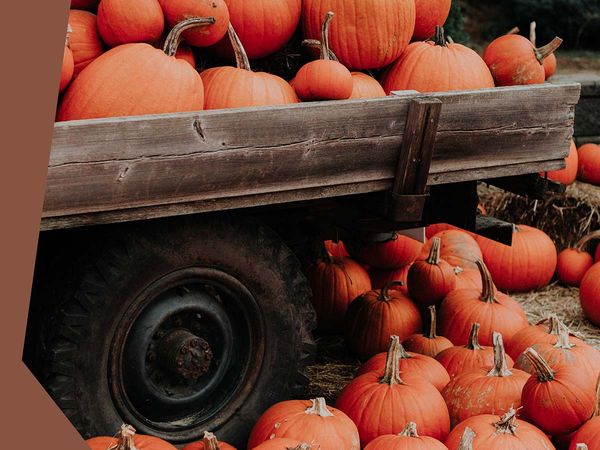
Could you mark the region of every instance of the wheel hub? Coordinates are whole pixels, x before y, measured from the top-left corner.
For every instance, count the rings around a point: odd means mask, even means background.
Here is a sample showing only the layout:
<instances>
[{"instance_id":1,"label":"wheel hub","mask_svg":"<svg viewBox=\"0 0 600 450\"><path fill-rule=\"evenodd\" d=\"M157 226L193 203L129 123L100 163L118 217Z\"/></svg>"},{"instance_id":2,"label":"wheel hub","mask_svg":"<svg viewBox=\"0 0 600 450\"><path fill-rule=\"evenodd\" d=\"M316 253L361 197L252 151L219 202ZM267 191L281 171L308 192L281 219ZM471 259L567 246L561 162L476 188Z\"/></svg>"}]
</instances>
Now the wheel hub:
<instances>
[{"instance_id":1,"label":"wheel hub","mask_svg":"<svg viewBox=\"0 0 600 450\"><path fill-rule=\"evenodd\" d=\"M158 346L158 355L159 361L164 368L168 370L176 377L178 377L188 385L196 383L202 376L208 372L213 358L213 352L208 342L201 338L186 330L181 329L171 331L163 337ZM149 351L148 356L152 355L153 351Z\"/></svg>"}]
</instances>

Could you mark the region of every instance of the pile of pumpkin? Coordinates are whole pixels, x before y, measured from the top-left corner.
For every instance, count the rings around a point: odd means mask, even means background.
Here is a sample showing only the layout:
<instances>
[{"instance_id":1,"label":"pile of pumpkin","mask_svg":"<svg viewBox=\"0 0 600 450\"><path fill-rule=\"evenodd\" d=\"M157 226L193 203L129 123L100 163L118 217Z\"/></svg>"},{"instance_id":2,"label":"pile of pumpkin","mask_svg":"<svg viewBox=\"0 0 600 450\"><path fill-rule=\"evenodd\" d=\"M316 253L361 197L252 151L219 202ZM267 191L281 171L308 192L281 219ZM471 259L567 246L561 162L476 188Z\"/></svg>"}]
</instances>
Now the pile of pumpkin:
<instances>
[{"instance_id":1,"label":"pile of pumpkin","mask_svg":"<svg viewBox=\"0 0 600 450\"><path fill-rule=\"evenodd\" d=\"M61 96L57 112L57 121L254 106L288 104L303 101L381 97L395 90L415 90L423 92L476 89L521 84L541 83L557 68L553 53L562 41L558 38L538 49L525 37L510 33L493 41L481 56L472 50L446 38L442 27L449 13L451 0L254 0L251 8L245 0L72 0L60 85ZM306 48L316 59L302 66L293 79L288 81L269 73L251 71L250 59L267 57L282 49L301 25ZM192 47L207 48L208 53L231 58L235 65L196 70L204 62L196 60ZM363 71L381 72L379 81Z\"/></svg>"}]
</instances>

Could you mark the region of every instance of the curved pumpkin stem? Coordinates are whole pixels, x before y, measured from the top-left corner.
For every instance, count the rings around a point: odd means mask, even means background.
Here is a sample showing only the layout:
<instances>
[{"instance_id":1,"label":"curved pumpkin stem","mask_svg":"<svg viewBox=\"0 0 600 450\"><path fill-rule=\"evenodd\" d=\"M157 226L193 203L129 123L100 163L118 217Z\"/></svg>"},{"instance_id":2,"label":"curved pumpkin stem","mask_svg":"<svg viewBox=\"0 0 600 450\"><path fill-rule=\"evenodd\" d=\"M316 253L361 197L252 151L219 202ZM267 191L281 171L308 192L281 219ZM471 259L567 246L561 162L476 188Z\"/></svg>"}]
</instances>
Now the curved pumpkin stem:
<instances>
[{"instance_id":1,"label":"curved pumpkin stem","mask_svg":"<svg viewBox=\"0 0 600 450\"><path fill-rule=\"evenodd\" d=\"M316 48L321 48L321 41L320 41L316 39L306 39L301 42L301 46ZM334 61L339 62L338 58L337 57L334 52L330 49L329 50L329 58Z\"/></svg>"},{"instance_id":2,"label":"curved pumpkin stem","mask_svg":"<svg viewBox=\"0 0 600 450\"><path fill-rule=\"evenodd\" d=\"M468 341L466 348L470 349L471 350L482 350L483 348L479 343L478 339L478 335L480 327L480 324L476 322L475 321L472 325Z\"/></svg>"},{"instance_id":3,"label":"curved pumpkin stem","mask_svg":"<svg viewBox=\"0 0 600 450\"><path fill-rule=\"evenodd\" d=\"M436 339L437 337L436 329L437 327L437 321L436 310L435 305L431 305L427 308L429 309L430 317L430 325L429 329L428 334L424 334L424 336L430 339Z\"/></svg>"},{"instance_id":4,"label":"curved pumpkin stem","mask_svg":"<svg viewBox=\"0 0 600 450\"><path fill-rule=\"evenodd\" d=\"M487 376L494 377L505 377L512 376L512 372L508 368L505 349L503 343L503 339L501 334L497 332L493 332L494 360L494 367L488 372Z\"/></svg>"},{"instance_id":5,"label":"curved pumpkin stem","mask_svg":"<svg viewBox=\"0 0 600 450\"><path fill-rule=\"evenodd\" d=\"M329 51L330 46L329 45L329 26L334 14L331 10L326 13L325 19L322 26L321 35L321 50L320 59L326 60L330 60Z\"/></svg>"},{"instance_id":6,"label":"curved pumpkin stem","mask_svg":"<svg viewBox=\"0 0 600 450\"><path fill-rule=\"evenodd\" d=\"M251 71L251 68L248 56L240 40L231 23L229 23L228 30L228 35L230 39L235 55L236 63L237 68L246 70Z\"/></svg>"},{"instance_id":7,"label":"curved pumpkin stem","mask_svg":"<svg viewBox=\"0 0 600 450\"><path fill-rule=\"evenodd\" d=\"M214 17L194 17L182 21L175 25L168 35L163 46L163 51L169 56L175 56L181 40L181 36L184 31L200 26L205 26L214 24L216 20Z\"/></svg>"},{"instance_id":8,"label":"curved pumpkin stem","mask_svg":"<svg viewBox=\"0 0 600 450\"><path fill-rule=\"evenodd\" d=\"M540 64L543 64L544 59L551 55L553 53L559 48L563 41L560 37L555 37L551 42L542 47L534 49L535 56Z\"/></svg>"},{"instance_id":9,"label":"curved pumpkin stem","mask_svg":"<svg viewBox=\"0 0 600 450\"><path fill-rule=\"evenodd\" d=\"M583 251L588 242L592 240L600 240L600 230L596 230L586 235L579 240L576 244L575 249L581 251Z\"/></svg>"},{"instance_id":10,"label":"curved pumpkin stem","mask_svg":"<svg viewBox=\"0 0 600 450\"><path fill-rule=\"evenodd\" d=\"M435 44L440 46L447 47L448 43L445 37L444 28L441 26L437 25L435 28L435 34L432 40Z\"/></svg>"},{"instance_id":11,"label":"curved pumpkin stem","mask_svg":"<svg viewBox=\"0 0 600 450\"><path fill-rule=\"evenodd\" d=\"M516 417L517 413L516 410L511 407L500 419L499 421L494 424L498 433L503 433L507 434L509 433L515 435L517 426L516 421Z\"/></svg>"},{"instance_id":12,"label":"curved pumpkin stem","mask_svg":"<svg viewBox=\"0 0 600 450\"><path fill-rule=\"evenodd\" d=\"M401 357L401 347L403 352L404 350L401 346L399 336L393 335L390 338L390 345L388 349L384 374L379 383L385 383L390 385L399 384L405 384L400 377L399 364Z\"/></svg>"},{"instance_id":13,"label":"curved pumpkin stem","mask_svg":"<svg viewBox=\"0 0 600 450\"><path fill-rule=\"evenodd\" d=\"M306 409L304 413L311 415L317 415L321 417L331 417L335 416L327 409L326 401L323 397L319 397L311 400L312 406Z\"/></svg>"},{"instance_id":14,"label":"curved pumpkin stem","mask_svg":"<svg viewBox=\"0 0 600 450\"><path fill-rule=\"evenodd\" d=\"M131 425L123 424L120 429L116 436L117 439L117 443L109 447L107 450L137 450L134 444L134 438L136 431Z\"/></svg>"},{"instance_id":15,"label":"curved pumpkin stem","mask_svg":"<svg viewBox=\"0 0 600 450\"><path fill-rule=\"evenodd\" d=\"M404 286L404 282L395 280L387 283L383 286L380 292L378 299L381 301L388 301L390 300L389 293L389 289L394 286Z\"/></svg>"},{"instance_id":16,"label":"curved pumpkin stem","mask_svg":"<svg viewBox=\"0 0 600 450\"><path fill-rule=\"evenodd\" d=\"M476 263L482 278L482 284L483 288L481 297L479 298L483 301L488 303L492 303L496 302L494 289L494 285L491 274L486 266L482 260L477 260Z\"/></svg>"},{"instance_id":17,"label":"curved pumpkin stem","mask_svg":"<svg viewBox=\"0 0 600 450\"><path fill-rule=\"evenodd\" d=\"M216 437L213 433L206 431L205 430L202 442L204 446L204 450L219 450L219 445L218 441Z\"/></svg>"},{"instance_id":18,"label":"curved pumpkin stem","mask_svg":"<svg viewBox=\"0 0 600 450\"><path fill-rule=\"evenodd\" d=\"M559 332L557 341L554 347L559 349L570 350L575 346L570 343L569 334L569 330L563 322L559 321L558 324Z\"/></svg>"},{"instance_id":19,"label":"curved pumpkin stem","mask_svg":"<svg viewBox=\"0 0 600 450\"><path fill-rule=\"evenodd\" d=\"M458 446L458 450L473 450L473 442L475 435L474 431L470 428L466 427L464 431Z\"/></svg>"},{"instance_id":20,"label":"curved pumpkin stem","mask_svg":"<svg viewBox=\"0 0 600 450\"><path fill-rule=\"evenodd\" d=\"M439 265L440 259L440 255L441 239L438 237L433 237L432 240L432 244L429 255L427 259L427 263L433 265Z\"/></svg>"},{"instance_id":21,"label":"curved pumpkin stem","mask_svg":"<svg viewBox=\"0 0 600 450\"><path fill-rule=\"evenodd\" d=\"M534 349L529 347L523 353L533 366L537 374L538 380L542 382L546 382L554 380L555 371L554 371L540 354Z\"/></svg>"},{"instance_id":22,"label":"curved pumpkin stem","mask_svg":"<svg viewBox=\"0 0 600 450\"><path fill-rule=\"evenodd\" d=\"M418 438L419 436L417 432L417 427L416 423L412 422L408 422L405 428L399 434L399 436L413 437L417 437Z\"/></svg>"}]
</instances>

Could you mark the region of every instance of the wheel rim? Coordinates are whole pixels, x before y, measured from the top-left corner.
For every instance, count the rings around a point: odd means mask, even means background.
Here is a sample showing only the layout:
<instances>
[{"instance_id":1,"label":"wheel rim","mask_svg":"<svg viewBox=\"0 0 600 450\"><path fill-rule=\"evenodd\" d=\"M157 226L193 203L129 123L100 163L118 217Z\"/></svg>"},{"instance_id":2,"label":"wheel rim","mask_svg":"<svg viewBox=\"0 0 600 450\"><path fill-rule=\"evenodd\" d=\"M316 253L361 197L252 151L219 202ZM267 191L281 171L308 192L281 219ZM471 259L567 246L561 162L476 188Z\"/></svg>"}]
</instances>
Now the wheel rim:
<instances>
[{"instance_id":1,"label":"wheel rim","mask_svg":"<svg viewBox=\"0 0 600 450\"><path fill-rule=\"evenodd\" d=\"M125 313L115 333L112 345L109 369L109 381L113 399L123 420L133 425L140 433L149 434L175 442L183 442L200 438L207 428L217 429L231 418L246 400L258 376L264 353L264 329L259 307L252 293L235 277L220 270L211 268L186 268L171 273L155 281L139 294Z\"/></svg>"}]
</instances>

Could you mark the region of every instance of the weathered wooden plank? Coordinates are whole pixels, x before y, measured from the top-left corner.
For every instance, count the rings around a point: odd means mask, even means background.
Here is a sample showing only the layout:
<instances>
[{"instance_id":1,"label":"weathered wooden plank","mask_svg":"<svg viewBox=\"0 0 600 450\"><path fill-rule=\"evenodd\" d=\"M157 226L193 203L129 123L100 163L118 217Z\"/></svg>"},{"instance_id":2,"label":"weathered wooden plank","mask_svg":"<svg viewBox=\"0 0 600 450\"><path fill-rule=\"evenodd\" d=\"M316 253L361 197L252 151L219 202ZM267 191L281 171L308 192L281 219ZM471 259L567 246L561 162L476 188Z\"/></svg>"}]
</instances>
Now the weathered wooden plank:
<instances>
[{"instance_id":1,"label":"weathered wooden plank","mask_svg":"<svg viewBox=\"0 0 600 450\"><path fill-rule=\"evenodd\" d=\"M574 135L578 142L582 142L593 141L593 138L600 135L600 102L600 74L589 72L580 72L577 73L553 76L550 80L553 83L571 83L575 82L581 84L581 97L575 111Z\"/></svg>"}]
</instances>

